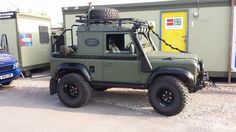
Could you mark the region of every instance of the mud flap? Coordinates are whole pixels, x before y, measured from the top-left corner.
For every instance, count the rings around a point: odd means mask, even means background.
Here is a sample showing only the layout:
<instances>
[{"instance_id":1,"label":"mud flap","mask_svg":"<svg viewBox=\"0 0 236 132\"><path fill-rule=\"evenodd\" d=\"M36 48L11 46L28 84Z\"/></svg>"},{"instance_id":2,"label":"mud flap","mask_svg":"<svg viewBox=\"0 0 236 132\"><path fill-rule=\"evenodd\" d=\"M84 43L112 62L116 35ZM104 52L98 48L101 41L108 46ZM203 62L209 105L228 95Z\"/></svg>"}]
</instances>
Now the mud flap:
<instances>
[{"instance_id":1,"label":"mud flap","mask_svg":"<svg viewBox=\"0 0 236 132\"><path fill-rule=\"evenodd\" d=\"M57 88L58 80L57 80L53 78L51 78L50 81L50 95L56 94L57 92Z\"/></svg>"}]
</instances>

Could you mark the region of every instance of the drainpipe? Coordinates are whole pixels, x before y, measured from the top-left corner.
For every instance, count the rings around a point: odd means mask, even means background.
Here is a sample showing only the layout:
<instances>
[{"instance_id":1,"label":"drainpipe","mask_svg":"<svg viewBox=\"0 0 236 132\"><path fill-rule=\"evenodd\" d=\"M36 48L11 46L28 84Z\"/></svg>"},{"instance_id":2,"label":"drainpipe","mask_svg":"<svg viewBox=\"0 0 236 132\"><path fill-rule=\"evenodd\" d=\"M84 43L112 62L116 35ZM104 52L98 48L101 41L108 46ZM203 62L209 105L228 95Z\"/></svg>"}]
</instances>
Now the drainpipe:
<instances>
[{"instance_id":1,"label":"drainpipe","mask_svg":"<svg viewBox=\"0 0 236 132\"><path fill-rule=\"evenodd\" d=\"M234 31L233 26L235 26L236 26L236 25L234 25L234 10L235 0L231 0L231 6L230 21L230 37L229 52L229 56L228 61L229 59L228 68L228 83L231 83L232 73L231 64L232 66L232 51L233 43L234 43L233 40L234 35L233 37L234 32L233 29Z\"/></svg>"}]
</instances>

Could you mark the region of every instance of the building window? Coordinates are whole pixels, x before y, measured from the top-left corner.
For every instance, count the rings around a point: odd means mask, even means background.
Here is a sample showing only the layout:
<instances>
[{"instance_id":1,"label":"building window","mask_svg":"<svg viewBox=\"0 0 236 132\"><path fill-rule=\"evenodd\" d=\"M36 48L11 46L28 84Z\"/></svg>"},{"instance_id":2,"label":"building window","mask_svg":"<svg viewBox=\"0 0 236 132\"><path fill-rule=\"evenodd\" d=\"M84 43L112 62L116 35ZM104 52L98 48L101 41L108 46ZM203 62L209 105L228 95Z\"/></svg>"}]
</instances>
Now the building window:
<instances>
[{"instance_id":1,"label":"building window","mask_svg":"<svg viewBox=\"0 0 236 132\"><path fill-rule=\"evenodd\" d=\"M133 41L131 37L130 38L130 34L107 34L106 39L106 49L107 53L112 53L129 54L135 54L135 50Z\"/></svg>"},{"instance_id":2,"label":"building window","mask_svg":"<svg viewBox=\"0 0 236 132\"><path fill-rule=\"evenodd\" d=\"M49 43L49 31L47 26L39 26L39 36L40 42L41 44L45 44Z\"/></svg>"}]
</instances>

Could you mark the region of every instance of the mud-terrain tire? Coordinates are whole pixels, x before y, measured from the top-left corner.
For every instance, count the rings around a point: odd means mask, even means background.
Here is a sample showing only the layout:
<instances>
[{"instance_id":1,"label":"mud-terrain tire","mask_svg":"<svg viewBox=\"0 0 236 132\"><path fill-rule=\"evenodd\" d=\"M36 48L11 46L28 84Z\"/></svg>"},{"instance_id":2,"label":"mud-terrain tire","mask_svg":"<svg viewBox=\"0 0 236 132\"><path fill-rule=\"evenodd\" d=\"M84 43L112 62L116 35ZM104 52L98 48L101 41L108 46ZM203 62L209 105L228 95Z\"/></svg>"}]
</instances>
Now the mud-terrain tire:
<instances>
[{"instance_id":1,"label":"mud-terrain tire","mask_svg":"<svg viewBox=\"0 0 236 132\"><path fill-rule=\"evenodd\" d=\"M148 93L149 102L156 112L160 113L160 114L168 116L172 116L177 114L181 112L185 107L187 104L189 96L188 90L187 88L182 81L177 78L170 76L164 76L157 78L149 88Z\"/></svg>"},{"instance_id":2,"label":"mud-terrain tire","mask_svg":"<svg viewBox=\"0 0 236 132\"><path fill-rule=\"evenodd\" d=\"M89 14L90 19L98 19L102 20L113 19L118 19L119 17L119 11L115 9L111 8L95 8L91 10Z\"/></svg>"},{"instance_id":3,"label":"mud-terrain tire","mask_svg":"<svg viewBox=\"0 0 236 132\"><path fill-rule=\"evenodd\" d=\"M81 75L74 73L69 73L71 74L64 75L60 80L58 88L58 94L59 98L63 104L69 107L73 107L74 108L79 107L83 105L89 101L91 97L92 93L92 89L87 81Z\"/></svg>"}]
</instances>

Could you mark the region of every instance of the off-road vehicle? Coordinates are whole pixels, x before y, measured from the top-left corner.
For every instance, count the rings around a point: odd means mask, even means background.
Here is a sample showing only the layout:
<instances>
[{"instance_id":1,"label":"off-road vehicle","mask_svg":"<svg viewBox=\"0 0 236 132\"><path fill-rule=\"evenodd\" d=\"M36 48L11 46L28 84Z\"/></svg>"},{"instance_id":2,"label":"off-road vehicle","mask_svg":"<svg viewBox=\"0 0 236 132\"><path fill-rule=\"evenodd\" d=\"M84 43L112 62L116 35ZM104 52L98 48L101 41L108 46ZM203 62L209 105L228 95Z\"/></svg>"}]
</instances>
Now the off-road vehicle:
<instances>
[{"instance_id":1,"label":"off-road vehicle","mask_svg":"<svg viewBox=\"0 0 236 132\"><path fill-rule=\"evenodd\" d=\"M187 53L172 53L162 52L158 50L152 40L151 34L155 34L166 44L178 51L183 52L167 43L158 36L152 29L147 22L132 18L118 18L118 10L107 8L96 8L89 10L88 15L82 16L77 16L78 25L72 25L70 29L65 30L58 38L52 47L52 53L50 62L51 68L50 95L57 93L62 103L70 107L79 107L89 101L93 90L98 91L103 91L109 88L117 87L122 88L148 89L148 97L151 105L155 110L161 114L169 116L177 114L183 110L188 100L189 94L201 89L205 86L208 76L204 69L203 63L194 55ZM64 46L64 33L68 31L71 33L71 45ZM73 43L73 30L76 26L77 43Z\"/></svg>"}]
</instances>

